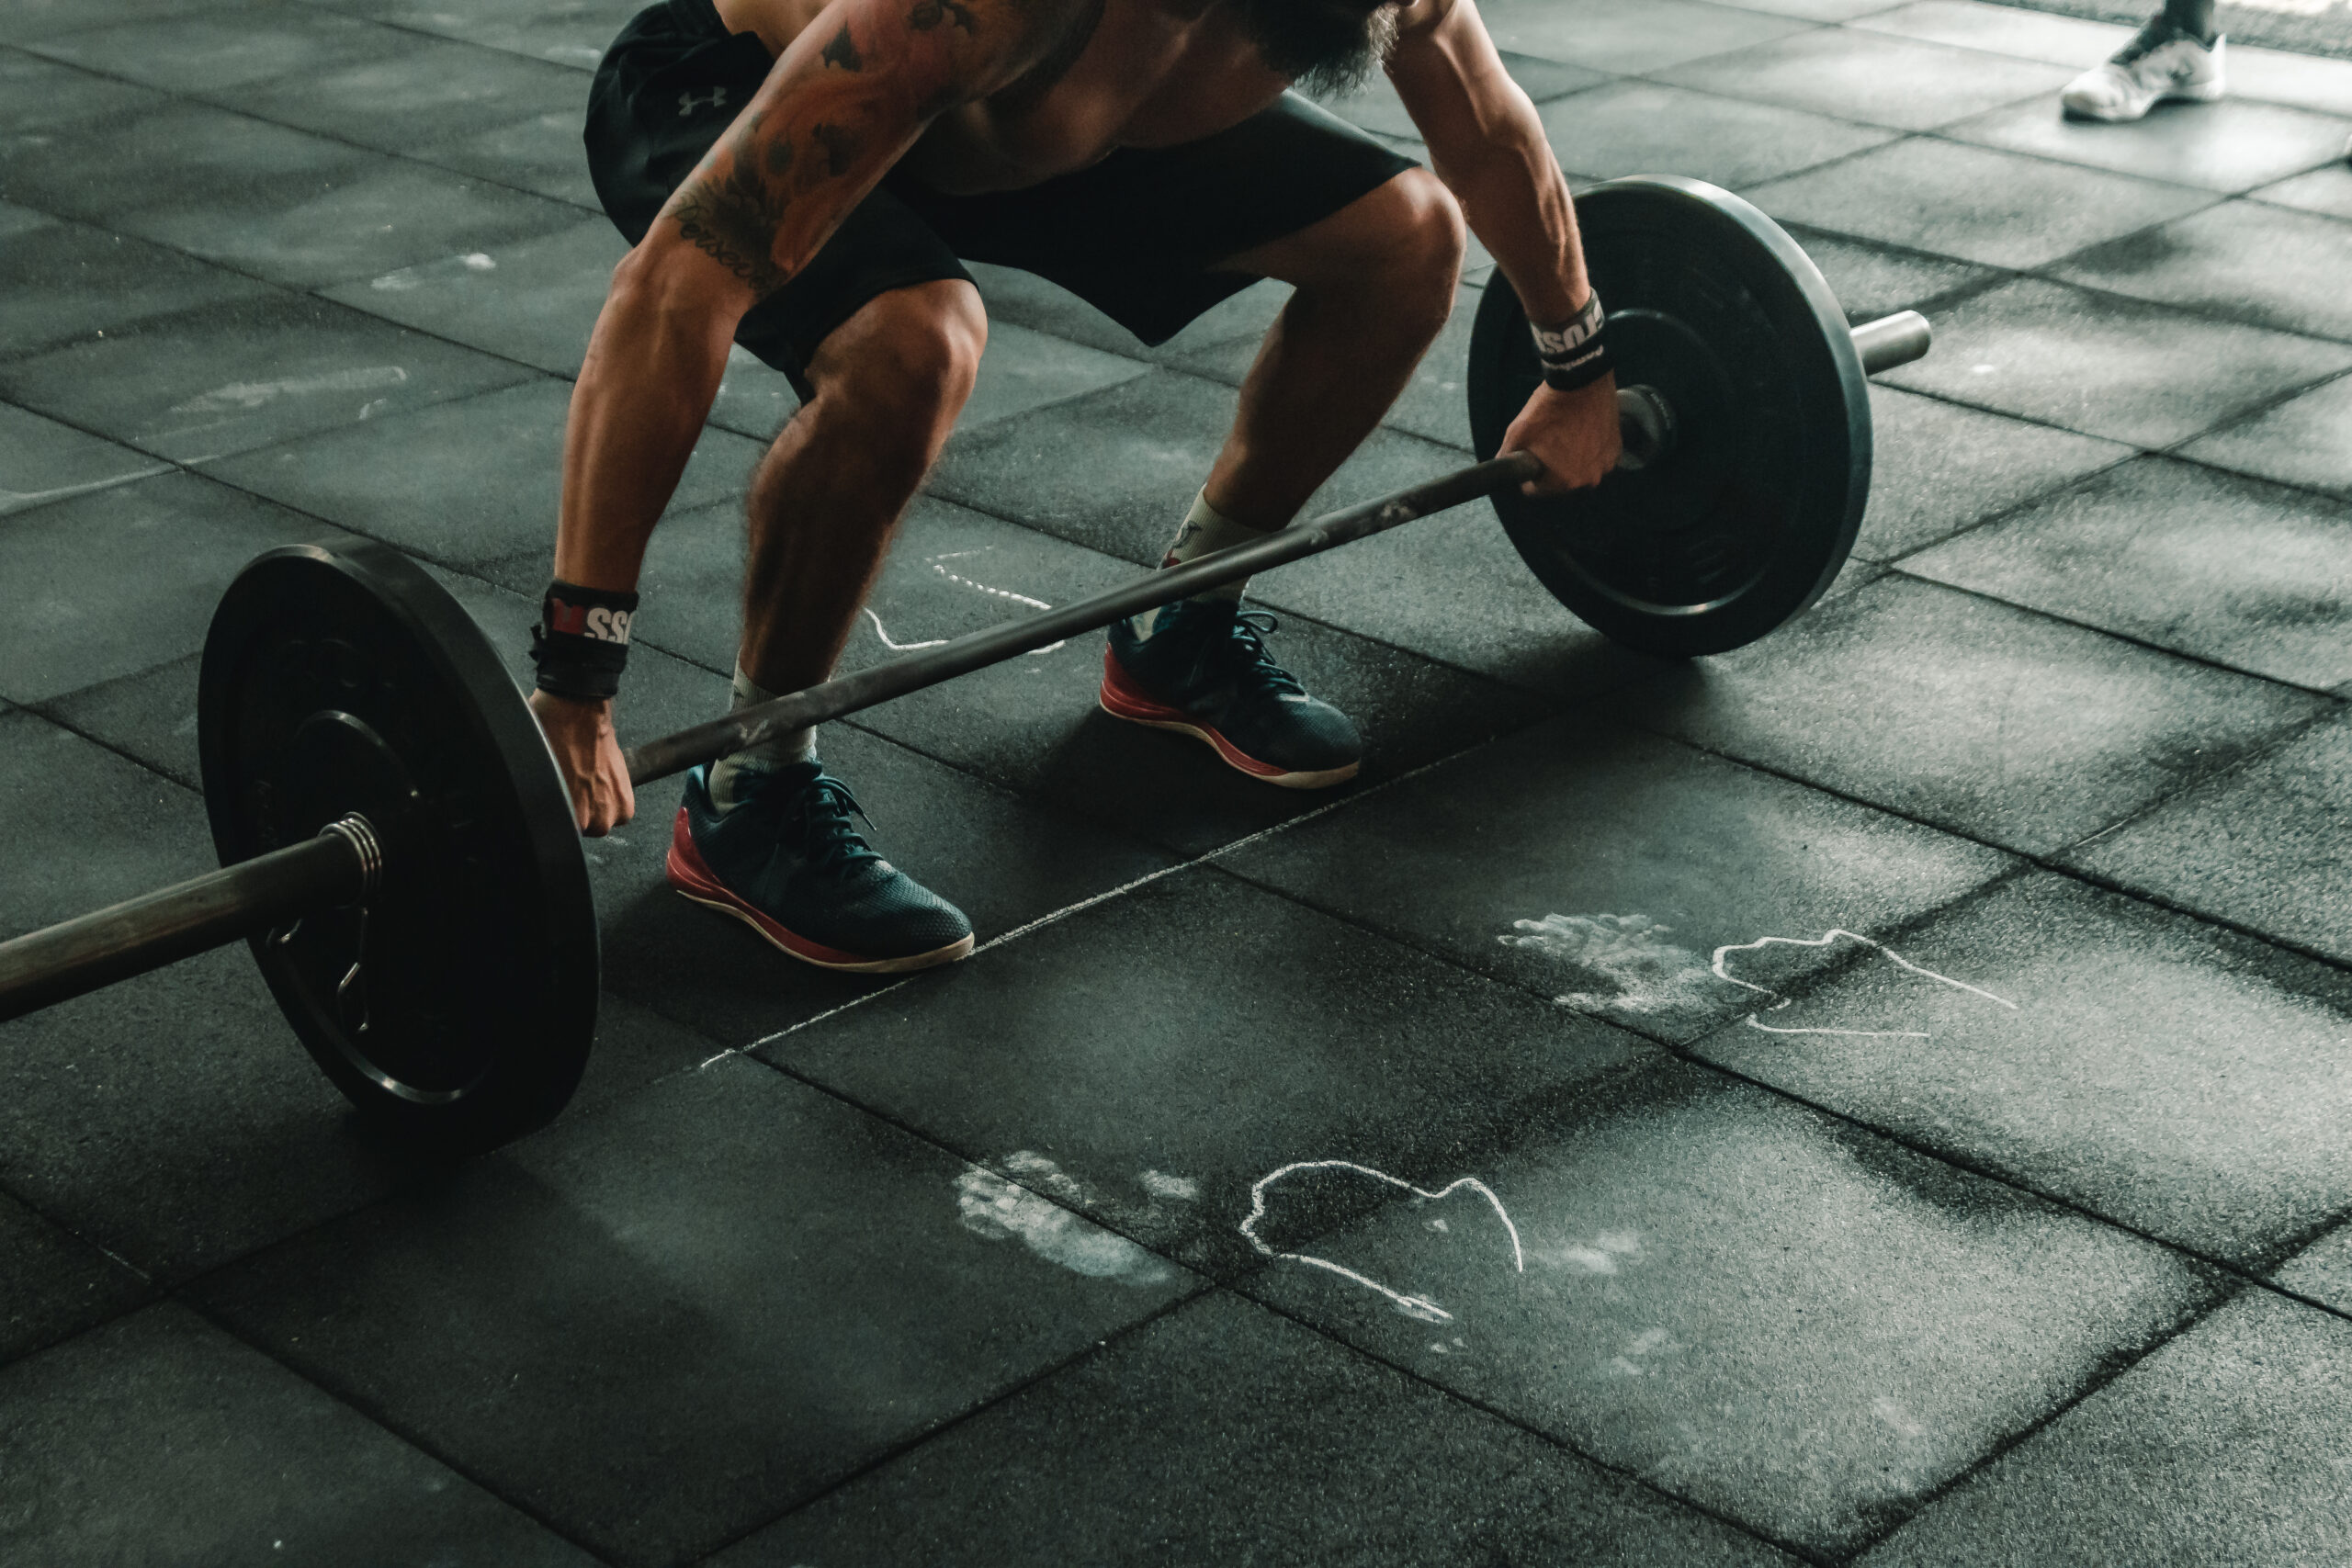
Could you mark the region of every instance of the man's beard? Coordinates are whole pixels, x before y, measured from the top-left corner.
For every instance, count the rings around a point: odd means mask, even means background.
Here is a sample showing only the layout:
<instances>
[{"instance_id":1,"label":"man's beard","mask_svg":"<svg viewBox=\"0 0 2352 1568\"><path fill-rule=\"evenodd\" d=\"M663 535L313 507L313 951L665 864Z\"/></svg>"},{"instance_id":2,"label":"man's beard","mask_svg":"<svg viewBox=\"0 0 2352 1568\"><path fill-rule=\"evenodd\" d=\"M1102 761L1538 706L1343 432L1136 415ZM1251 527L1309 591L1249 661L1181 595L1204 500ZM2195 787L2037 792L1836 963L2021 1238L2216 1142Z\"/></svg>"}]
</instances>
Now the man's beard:
<instances>
[{"instance_id":1,"label":"man's beard","mask_svg":"<svg viewBox=\"0 0 2352 1568\"><path fill-rule=\"evenodd\" d=\"M1368 6L1354 0L1238 0L1244 24L1268 66L1314 96L1341 96L1362 85L1394 41L1396 29L1396 6L1384 2Z\"/></svg>"}]
</instances>

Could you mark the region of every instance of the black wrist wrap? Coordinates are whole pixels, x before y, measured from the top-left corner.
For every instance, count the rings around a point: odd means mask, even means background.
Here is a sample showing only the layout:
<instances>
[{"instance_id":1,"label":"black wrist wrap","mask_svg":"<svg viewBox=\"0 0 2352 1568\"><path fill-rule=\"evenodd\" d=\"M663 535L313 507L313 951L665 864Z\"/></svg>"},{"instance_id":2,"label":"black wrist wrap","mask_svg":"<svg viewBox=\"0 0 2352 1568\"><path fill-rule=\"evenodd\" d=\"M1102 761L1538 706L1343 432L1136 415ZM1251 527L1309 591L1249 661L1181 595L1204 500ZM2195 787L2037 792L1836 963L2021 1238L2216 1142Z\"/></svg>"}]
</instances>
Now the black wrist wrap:
<instances>
[{"instance_id":1,"label":"black wrist wrap","mask_svg":"<svg viewBox=\"0 0 2352 1568\"><path fill-rule=\"evenodd\" d=\"M1598 294L1594 292L1576 317L1561 326L1549 329L1530 325L1545 384L1556 390L1575 390L1592 384L1611 373L1613 367L1604 335L1605 317Z\"/></svg>"},{"instance_id":2,"label":"black wrist wrap","mask_svg":"<svg viewBox=\"0 0 2352 1568\"><path fill-rule=\"evenodd\" d=\"M537 687L559 696L585 702L615 697L627 660L632 618L639 602L639 594L585 588L555 579L546 592L540 623L533 628L532 658L537 669Z\"/></svg>"}]
</instances>

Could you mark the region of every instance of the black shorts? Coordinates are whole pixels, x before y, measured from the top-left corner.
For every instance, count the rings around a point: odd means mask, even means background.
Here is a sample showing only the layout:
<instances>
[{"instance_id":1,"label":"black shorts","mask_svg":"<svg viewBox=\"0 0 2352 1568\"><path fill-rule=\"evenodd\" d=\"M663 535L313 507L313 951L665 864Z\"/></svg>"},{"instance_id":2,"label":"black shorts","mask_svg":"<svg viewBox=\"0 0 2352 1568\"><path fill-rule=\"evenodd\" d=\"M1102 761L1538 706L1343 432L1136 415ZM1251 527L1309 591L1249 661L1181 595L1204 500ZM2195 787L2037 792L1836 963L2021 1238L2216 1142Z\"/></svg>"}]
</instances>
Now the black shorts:
<instances>
[{"instance_id":1,"label":"black shorts","mask_svg":"<svg viewBox=\"0 0 2352 1568\"><path fill-rule=\"evenodd\" d=\"M1211 270L1219 260L1317 223L1416 164L1294 93L1227 131L1172 148L1117 151L1090 168L1018 190L968 197L944 197L896 170L849 215L807 266L742 318L736 340L809 395L805 367L831 330L880 293L924 282L969 276L964 258L1023 269L1065 287L1152 345L1165 341L1201 313L1258 280L1248 274ZM755 34L729 34L711 0L662 0L627 24L595 74L584 134L591 174L606 211L632 245L642 239L665 201L761 86L773 61Z\"/></svg>"}]
</instances>

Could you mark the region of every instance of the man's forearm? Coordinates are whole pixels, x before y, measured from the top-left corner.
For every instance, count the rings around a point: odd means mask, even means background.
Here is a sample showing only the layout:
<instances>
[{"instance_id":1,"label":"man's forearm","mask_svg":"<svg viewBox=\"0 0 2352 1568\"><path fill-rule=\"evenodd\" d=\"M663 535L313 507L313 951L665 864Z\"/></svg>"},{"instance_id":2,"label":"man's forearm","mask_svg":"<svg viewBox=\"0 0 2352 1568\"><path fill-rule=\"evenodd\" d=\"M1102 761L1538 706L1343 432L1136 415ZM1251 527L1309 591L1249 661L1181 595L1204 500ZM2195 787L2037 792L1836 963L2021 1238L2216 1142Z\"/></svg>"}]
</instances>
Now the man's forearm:
<instances>
[{"instance_id":1,"label":"man's forearm","mask_svg":"<svg viewBox=\"0 0 2352 1568\"><path fill-rule=\"evenodd\" d=\"M731 334L727 315L665 310L658 299L659 284L633 277L626 262L598 321L569 410L554 576L581 586L624 592L634 589L648 542L695 448L723 375Z\"/></svg>"},{"instance_id":2,"label":"man's forearm","mask_svg":"<svg viewBox=\"0 0 2352 1568\"><path fill-rule=\"evenodd\" d=\"M1523 115L1513 115L1476 145L1438 160L1437 170L1462 204L1468 226L1496 259L1498 266L1518 294L1531 321L1548 324L1567 321L1582 307L1590 292L1567 185L1531 106Z\"/></svg>"}]
</instances>

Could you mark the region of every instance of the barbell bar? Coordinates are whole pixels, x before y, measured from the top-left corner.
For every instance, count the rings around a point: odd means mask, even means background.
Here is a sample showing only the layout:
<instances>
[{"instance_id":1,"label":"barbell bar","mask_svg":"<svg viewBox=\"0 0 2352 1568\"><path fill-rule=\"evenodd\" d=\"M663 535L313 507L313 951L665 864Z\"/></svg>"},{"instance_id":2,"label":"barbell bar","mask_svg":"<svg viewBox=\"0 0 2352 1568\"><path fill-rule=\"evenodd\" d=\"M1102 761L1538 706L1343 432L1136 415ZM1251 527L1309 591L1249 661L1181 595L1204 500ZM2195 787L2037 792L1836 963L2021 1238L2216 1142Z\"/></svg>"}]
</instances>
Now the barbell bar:
<instances>
[{"instance_id":1,"label":"barbell bar","mask_svg":"<svg viewBox=\"0 0 2352 1568\"><path fill-rule=\"evenodd\" d=\"M244 938L304 1045L356 1106L419 1139L458 1148L486 1148L551 1119L575 1088L594 1032L599 964L595 917L569 794L530 711L474 622L423 570L386 546L367 543L273 549L247 567L223 597L206 641L198 714L206 798L221 870L0 943L0 1021ZM788 732L844 716L1479 498L1492 498L1521 552L1565 604L1599 593L1600 629L1657 652L1708 651L1761 636L1816 598L1849 551L1871 464L1866 377L1924 355L1929 323L1909 310L1849 329L1816 269L1770 220L1736 197L1691 180L1613 181L1579 197L1589 263L1611 306L1628 457L1598 491L1555 499L1520 494L1543 470L1531 454L1496 455L1495 410L1520 405L1532 386L1532 345L1507 284L1489 282L1474 334L1469 395L1480 462L1238 547L650 740L625 753L632 783L641 785ZM1645 547L1758 526L1771 527L1743 546L1762 566L1712 600L1640 600ZM1724 401L1742 370L1805 383L1765 411ZM1711 312L1734 342L1711 349L1687 318ZM1771 481L1785 471L1820 483L1778 495ZM1758 422L1782 436L1777 447L1744 439Z\"/></svg>"}]
</instances>

